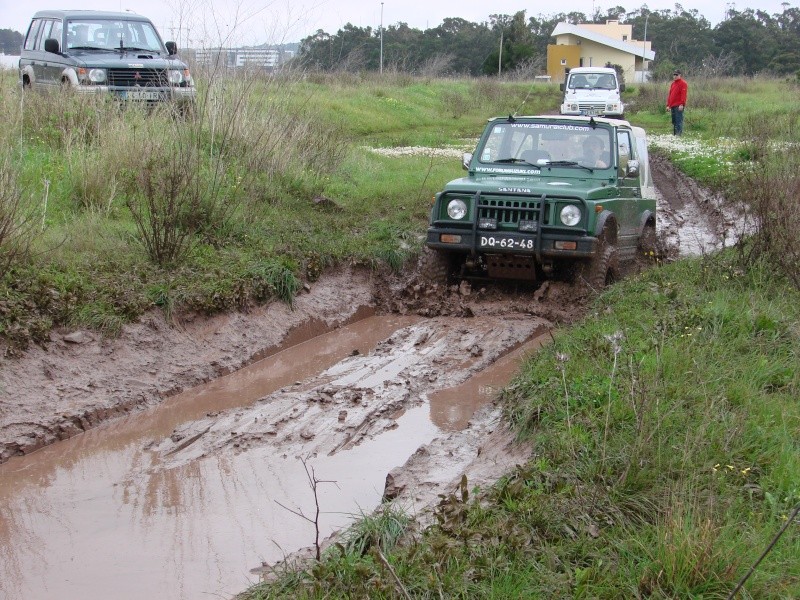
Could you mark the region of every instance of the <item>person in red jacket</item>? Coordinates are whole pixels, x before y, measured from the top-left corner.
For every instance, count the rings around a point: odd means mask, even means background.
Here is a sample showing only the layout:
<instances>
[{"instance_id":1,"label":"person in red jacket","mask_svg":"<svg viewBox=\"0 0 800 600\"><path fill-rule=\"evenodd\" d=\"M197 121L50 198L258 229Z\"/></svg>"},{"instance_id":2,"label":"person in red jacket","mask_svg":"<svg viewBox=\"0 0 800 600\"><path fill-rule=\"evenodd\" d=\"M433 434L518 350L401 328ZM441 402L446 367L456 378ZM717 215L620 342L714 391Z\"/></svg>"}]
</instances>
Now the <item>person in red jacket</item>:
<instances>
[{"instance_id":1,"label":"person in red jacket","mask_svg":"<svg viewBox=\"0 0 800 600\"><path fill-rule=\"evenodd\" d=\"M683 79L679 70L673 71L673 80L669 90L666 106L667 110L671 111L671 116L673 127L673 134L680 136L683 132L684 111L687 98L688 86L687 82Z\"/></svg>"}]
</instances>

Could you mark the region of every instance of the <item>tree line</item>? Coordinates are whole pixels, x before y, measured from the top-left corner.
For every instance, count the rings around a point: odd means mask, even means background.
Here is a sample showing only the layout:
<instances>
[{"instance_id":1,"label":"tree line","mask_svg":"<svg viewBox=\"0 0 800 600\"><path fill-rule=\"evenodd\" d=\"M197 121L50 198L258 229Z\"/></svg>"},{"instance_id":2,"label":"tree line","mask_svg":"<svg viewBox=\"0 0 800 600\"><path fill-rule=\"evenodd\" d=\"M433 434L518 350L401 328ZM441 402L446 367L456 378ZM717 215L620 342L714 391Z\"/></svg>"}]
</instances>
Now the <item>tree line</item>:
<instances>
[{"instance_id":1,"label":"tree line","mask_svg":"<svg viewBox=\"0 0 800 600\"><path fill-rule=\"evenodd\" d=\"M630 12L619 6L588 16L580 12L561 13L549 16L527 17L524 10L511 15L491 14L488 21L477 23L458 18L447 18L439 26L423 30L412 28L402 22L383 28L357 27L349 23L333 35L320 30L302 40L296 60L302 68L323 71L357 71L387 68L403 72L432 75L458 75L537 74L544 71L547 45L552 43L552 32L558 23L604 23L610 19L633 25L633 39L650 41L657 56L651 69L655 78L666 78L677 66L691 73L708 76L771 74L800 76L800 8L788 7L781 13L771 15L764 11L749 8L741 11L729 9L724 20L714 26L695 9L685 10L677 3L675 8L651 11L646 6ZM381 65L381 37L383 60Z\"/></svg>"}]
</instances>

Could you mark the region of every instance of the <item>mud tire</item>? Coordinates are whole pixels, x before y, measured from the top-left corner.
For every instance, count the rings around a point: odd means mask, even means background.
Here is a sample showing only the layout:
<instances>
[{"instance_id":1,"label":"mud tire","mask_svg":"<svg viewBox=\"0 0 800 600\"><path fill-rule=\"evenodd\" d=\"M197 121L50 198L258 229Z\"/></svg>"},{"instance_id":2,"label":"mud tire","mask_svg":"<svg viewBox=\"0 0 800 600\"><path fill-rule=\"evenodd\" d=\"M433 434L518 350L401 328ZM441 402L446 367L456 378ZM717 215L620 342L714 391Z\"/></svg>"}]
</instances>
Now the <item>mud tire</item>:
<instances>
[{"instance_id":1,"label":"mud tire","mask_svg":"<svg viewBox=\"0 0 800 600\"><path fill-rule=\"evenodd\" d=\"M656 229L654 225L646 225L643 230L638 242L638 254L641 259L647 261L652 261L657 256L658 248Z\"/></svg>"},{"instance_id":2,"label":"mud tire","mask_svg":"<svg viewBox=\"0 0 800 600\"><path fill-rule=\"evenodd\" d=\"M591 290L599 291L612 283L618 278L619 272L618 254L617 249L614 245L607 244L603 244L594 258L582 264L577 273L577 283L582 285Z\"/></svg>"},{"instance_id":3,"label":"mud tire","mask_svg":"<svg viewBox=\"0 0 800 600\"><path fill-rule=\"evenodd\" d=\"M439 285L446 286L449 282L452 260L450 255L446 252L434 249L426 246L421 253L418 264L418 272L421 279L426 283L430 285Z\"/></svg>"}]
</instances>

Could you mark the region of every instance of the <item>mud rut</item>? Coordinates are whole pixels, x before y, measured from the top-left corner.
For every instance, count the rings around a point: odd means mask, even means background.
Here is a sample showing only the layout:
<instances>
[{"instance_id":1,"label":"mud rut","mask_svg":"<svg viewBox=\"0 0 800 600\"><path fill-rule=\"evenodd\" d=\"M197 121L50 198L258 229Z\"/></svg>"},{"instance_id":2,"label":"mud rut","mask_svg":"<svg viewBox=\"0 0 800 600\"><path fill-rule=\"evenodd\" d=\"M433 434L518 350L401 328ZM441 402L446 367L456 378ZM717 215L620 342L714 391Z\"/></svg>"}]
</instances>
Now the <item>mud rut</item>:
<instances>
[{"instance_id":1,"label":"mud rut","mask_svg":"<svg viewBox=\"0 0 800 600\"><path fill-rule=\"evenodd\" d=\"M379 494L413 510L422 519L439 494L450 491L465 473L471 485L485 485L527 458L529 450L514 443L493 402L494 392L509 380L524 351L533 351L553 326L574 321L583 315L589 296L577 297L569 286L553 283L534 289L517 285L472 286L468 284L433 291L417 282L414 273L392 275L343 268L306 287L291 308L280 304L209 318L186 315L178 322L166 323L161 315L153 312L112 341L87 332L54 331L48 348L33 348L20 359L4 361L0 374L0 463L66 439L124 415L134 420L152 406L166 405L190 387L214 379L321 334L374 315L392 315L401 320L368 351L353 350L334 359L331 366L295 378L290 367L285 384L242 405L237 400L177 424L171 431L151 439L139 449L158 460L147 467L150 473L189 472L208 461L232 462L256 456L332 461L400 430L408 459L380 476L386 485ZM746 219L675 171L668 161L653 156L652 164L658 196L660 243L667 257L701 253L733 242L746 227ZM416 447L413 431L429 430ZM307 481L300 481L301 494L308 494ZM296 365L306 362L301 349Z\"/></svg>"}]
</instances>

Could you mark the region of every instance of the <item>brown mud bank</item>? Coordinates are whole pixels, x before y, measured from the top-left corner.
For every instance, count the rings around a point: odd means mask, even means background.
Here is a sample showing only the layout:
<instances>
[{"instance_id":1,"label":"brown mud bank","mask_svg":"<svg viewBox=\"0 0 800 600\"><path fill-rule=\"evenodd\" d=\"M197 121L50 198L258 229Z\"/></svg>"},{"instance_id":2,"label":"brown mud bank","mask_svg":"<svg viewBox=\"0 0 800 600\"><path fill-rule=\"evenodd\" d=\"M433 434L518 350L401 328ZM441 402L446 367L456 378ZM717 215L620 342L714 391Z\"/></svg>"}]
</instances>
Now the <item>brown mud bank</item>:
<instances>
[{"instance_id":1,"label":"brown mud bank","mask_svg":"<svg viewBox=\"0 0 800 600\"><path fill-rule=\"evenodd\" d=\"M87 331L53 331L48 347L32 347L20 358L3 361L0 371L0 463L86 431L104 421L157 404L185 389L228 373L281 348L310 338L371 314L375 309L372 293L372 278L368 272L345 269L331 274L296 298L292 307L280 302L256 308L247 313L233 313L207 317L188 315L173 323L168 323L160 311L152 311L137 323L125 326L120 337L109 339Z\"/></svg>"}]
</instances>

